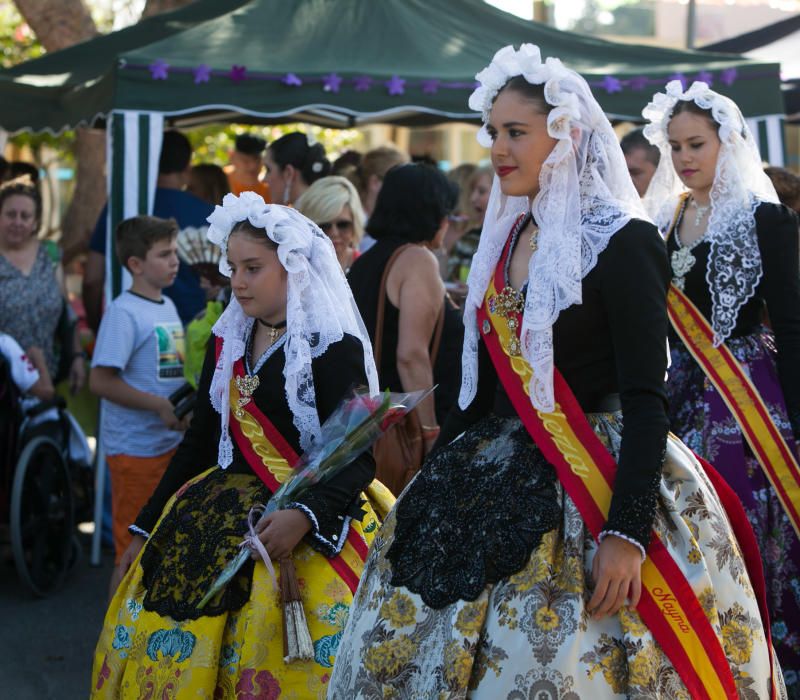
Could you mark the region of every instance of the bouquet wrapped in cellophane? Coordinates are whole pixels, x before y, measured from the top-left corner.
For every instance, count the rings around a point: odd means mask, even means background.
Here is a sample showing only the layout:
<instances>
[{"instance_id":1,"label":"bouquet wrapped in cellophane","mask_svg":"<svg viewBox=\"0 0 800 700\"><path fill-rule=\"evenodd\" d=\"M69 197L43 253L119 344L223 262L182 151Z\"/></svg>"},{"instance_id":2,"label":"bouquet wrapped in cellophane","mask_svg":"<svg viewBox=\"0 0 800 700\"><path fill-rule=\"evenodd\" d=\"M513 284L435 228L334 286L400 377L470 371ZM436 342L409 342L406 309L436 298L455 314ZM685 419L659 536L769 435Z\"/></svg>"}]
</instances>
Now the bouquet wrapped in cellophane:
<instances>
[{"instance_id":1,"label":"bouquet wrapped in cellophane","mask_svg":"<svg viewBox=\"0 0 800 700\"><path fill-rule=\"evenodd\" d=\"M223 589L255 551L259 553L277 586L272 564L256 533L258 525L269 515L295 501L311 487L332 479L374 444L380 436L401 420L434 390L430 389L407 393L385 393L371 396L365 391L355 391L337 407L321 427L321 436L308 451L301 456L292 475L275 492L260 513L258 521L249 525L250 532L237 556L227 564L198 605L200 610ZM313 659L313 647L301 601L293 563L290 557L280 561L281 592L284 609L284 655L287 662L296 659Z\"/></svg>"}]
</instances>

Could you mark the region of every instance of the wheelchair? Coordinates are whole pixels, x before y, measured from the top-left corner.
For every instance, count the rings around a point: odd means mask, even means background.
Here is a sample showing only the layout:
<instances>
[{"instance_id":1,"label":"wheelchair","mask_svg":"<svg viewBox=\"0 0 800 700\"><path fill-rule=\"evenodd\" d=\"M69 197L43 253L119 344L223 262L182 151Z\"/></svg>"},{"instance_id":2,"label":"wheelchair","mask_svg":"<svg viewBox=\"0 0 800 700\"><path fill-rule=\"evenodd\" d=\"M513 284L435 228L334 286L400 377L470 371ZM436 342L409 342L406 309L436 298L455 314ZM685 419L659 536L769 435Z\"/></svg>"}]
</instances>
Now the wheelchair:
<instances>
[{"instance_id":1,"label":"wheelchair","mask_svg":"<svg viewBox=\"0 0 800 700\"><path fill-rule=\"evenodd\" d=\"M35 597L46 597L59 589L82 555L82 546L77 534L77 523L91 519L93 484L90 449L83 433L60 397L24 409L20 399L20 394L12 380L8 363L0 355L0 467L2 474L0 481L0 527L4 527L18 575L25 586Z\"/></svg>"}]
</instances>

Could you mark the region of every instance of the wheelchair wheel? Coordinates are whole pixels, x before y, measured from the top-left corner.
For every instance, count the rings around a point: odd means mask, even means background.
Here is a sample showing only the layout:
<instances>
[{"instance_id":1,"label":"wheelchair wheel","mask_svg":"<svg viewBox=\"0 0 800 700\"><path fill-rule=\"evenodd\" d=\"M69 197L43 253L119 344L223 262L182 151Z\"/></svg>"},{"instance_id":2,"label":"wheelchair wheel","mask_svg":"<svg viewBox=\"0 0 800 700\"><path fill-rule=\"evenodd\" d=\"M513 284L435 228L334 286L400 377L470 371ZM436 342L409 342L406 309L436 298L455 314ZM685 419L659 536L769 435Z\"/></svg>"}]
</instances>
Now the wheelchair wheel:
<instances>
[{"instance_id":1,"label":"wheelchair wheel","mask_svg":"<svg viewBox=\"0 0 800 700\"><path fill-rule=\"evenodd\" d=\"M73 556L73 505L69 471L60 447L48 437L38 436L25 446L17 463L12 488L10 519L11 544L17 570L23 582L36 596L43 597L53 592L63 583Z\"/></svg>"}]
</instances>

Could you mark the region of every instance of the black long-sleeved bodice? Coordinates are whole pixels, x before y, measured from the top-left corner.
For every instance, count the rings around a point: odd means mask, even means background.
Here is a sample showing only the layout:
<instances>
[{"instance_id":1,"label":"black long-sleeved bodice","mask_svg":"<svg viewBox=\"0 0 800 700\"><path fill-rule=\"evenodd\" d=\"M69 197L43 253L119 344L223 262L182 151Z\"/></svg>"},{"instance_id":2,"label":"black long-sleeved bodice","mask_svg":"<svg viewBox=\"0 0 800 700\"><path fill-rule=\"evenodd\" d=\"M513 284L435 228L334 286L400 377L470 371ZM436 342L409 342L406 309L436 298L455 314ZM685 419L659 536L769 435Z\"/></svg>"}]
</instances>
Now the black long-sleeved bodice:
<instances>
[{"instance_id":1,"label":"black long-sleeved bodice","mask_svg":"<svg viewBox=\"0 0 800 700\"><path fill-rule=\"evenodd\" d=\"M605 397L619 393L623 418L623 427L616 480L606 529L622 533L647 546L654 513L656 493L662 465L668 428L667 402L664 382L667 365L667 330L666 293L671 275L663 241L653 224L633 219L613 236L594 267L582 281L582 303L562 310L553 329L555 363L585 412L602 411ZM512 415L514 410L499 381L487 350L481 342L479 353L479 373L477 395L465 410L457 409L450 413L438 444L446 444L486 414Z\"/></svg>"},{"instance_id":2,"label":"black long-sleeved bodice","mask_svg":"<svg viewBox=\"0 0 800 700\"><path fill-rule=\"evenodd\" d=\"M154 494L138 516L135 525L147 532L151 531L169 498L188 480L217 464L217 454L220 431L220 417L210 403L209 390L214 368L214 338L208 348L198 388L198 400L190 426ZM331 480L313 487L297 501L304 511L310 511L316 519L310 538L311 544L329 556L339 550L344 518L359 511L359 493L374 479L375 467L371 453L365 453ZM331 345L325 353L311 362L317 407L321 423L326 420L352 387L366 385L361 341L346 334L342 340ZM279 347L258 370L259 385L252 396L255 403L297 453L301 455L300 436L294 424L285 393L283 375L285 360L284 347ZM248 473L252 470L234 442L233 462L227 469L234 473Z\"/></svg>"},{"instance_id":3,"label":"black long-sleeved bodice","mask_svg":"<svg viewBox=\"0 0 800 700\"><path fill-rule=\"evenodd\" d=\"M756 231L763 274L754 296L743 305L739 311L732 337L740 337L755 332L767 317L774 333L777 350L777 363L779 379L789 414L795 423L800 414L800 264L798 220L794 212L781 204L761 203L755 211ZM710 243L702 240L691 250L696 261L685 277L685 293L707 320L711 322L712 300L706 277ZM667 245L669 255L677 250L678 244L674 236L670 236ZM681 342L673 334L670 342Z\"/></svg>"}]
</instances>

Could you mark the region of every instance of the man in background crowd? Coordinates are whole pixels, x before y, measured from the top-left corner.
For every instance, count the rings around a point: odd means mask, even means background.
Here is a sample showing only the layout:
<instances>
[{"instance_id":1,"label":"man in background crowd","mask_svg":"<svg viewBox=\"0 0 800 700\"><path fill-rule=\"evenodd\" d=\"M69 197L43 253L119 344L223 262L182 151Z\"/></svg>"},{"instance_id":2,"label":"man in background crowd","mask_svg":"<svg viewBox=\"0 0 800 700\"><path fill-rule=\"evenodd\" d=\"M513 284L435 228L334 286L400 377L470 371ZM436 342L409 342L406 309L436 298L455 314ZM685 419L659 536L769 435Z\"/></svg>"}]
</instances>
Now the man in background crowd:
<instances>
[{"instance_id":1,"label":"man in background crowd","mask_svg":"<svg viewBox=\"0 0 800 700\"><path fill-rule=\"evenodd\" d=\"M644 137L642 128L636 128L623 137L620 144L625 157L630 176L640 197L643 197L659 163L660 156L658 148L650 144L648 140Z\"/></svg>"}]
</instances>

